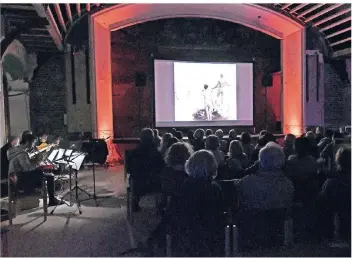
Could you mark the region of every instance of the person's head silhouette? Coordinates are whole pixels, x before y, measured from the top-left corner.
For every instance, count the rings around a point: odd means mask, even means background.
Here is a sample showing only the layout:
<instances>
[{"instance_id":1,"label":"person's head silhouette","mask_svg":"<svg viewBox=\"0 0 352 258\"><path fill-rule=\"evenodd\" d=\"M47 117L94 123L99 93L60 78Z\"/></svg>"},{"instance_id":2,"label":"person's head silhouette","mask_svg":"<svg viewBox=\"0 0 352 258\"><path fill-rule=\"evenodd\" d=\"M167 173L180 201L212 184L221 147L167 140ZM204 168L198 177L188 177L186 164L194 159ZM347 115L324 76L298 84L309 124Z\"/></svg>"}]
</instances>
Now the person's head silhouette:
<instances>
[{"instance_id":1,"label":"person's head silhouette","mask_svg":"<svg viewBox=\"0 0 352 258\"><path fill-rule=\"evenodd\" d=\"M204 86L205 91L207 88L208 90L208 85L206 83Z\"/></svg>"}]
</instances>

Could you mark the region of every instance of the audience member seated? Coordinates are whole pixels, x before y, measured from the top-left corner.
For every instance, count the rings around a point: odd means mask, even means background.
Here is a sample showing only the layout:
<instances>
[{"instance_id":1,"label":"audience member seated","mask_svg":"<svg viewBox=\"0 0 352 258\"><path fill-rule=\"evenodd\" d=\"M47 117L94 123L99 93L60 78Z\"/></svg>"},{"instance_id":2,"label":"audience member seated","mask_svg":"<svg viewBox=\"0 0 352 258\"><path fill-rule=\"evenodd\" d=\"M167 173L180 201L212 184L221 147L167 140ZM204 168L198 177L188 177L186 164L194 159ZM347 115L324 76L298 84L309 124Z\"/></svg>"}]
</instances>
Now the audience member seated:
<instances>
[{"instance_id":1,"label":"audience member seated","mask_svg":"<svg viewBox=\"0 0 352 258\"><path fill-rule=\"evenodd\" d=\"M183 133L181 131L177 131L174 136L175 136L175 139L176 137L178 141L183 141Z\"/></svg>"},{"instance_id":2,"label":"audience member seated","mask_svg":"<svg viewBox=\"0 0 352 258\"><path fill-rule=\"evenodd\" d=\"M160 136L159 137L159 133L158 129L153 129L154 137L154 144L158 149L161 143L161 139L162 140Z\"/></svg>"},{"instance_id":3,"label":"audience member seated","mask_svg":"<svg viewBox=\"0 0 352 258\"><path fill-rule=\"evenodd\" d=\"M223 152L219 149L220 145L220 141L218 137L215 135L209 135L206 139L205 148L211 152L214 156L217 162L218 166L224 165L225 161L225 156ZM216 176L215 174L214 176Z\"/></svg>"},{"instance_id":4,"label":"audience member seated","mask_svg":"<svg viewBox=\"0 0 352 258\"><path fill-rule=\"evenodd\" d=\"M168 148L168 144L169 140L173 137L171 133L165 133L162 138L160 145L158 149L160 152L162 156L163 157L164 157L166 152Z\"/></svg>"},{"instance_id":5,"label":"audience member seated","mask_svg":"<svg viewBox=\"0 0 352 258\"><path fill-rule=\"evenodd\" d=\"M45 174L39 169L37 169L39 161L36 159L30 160L27 150L32 148L35 140L34 136L30 134L25 134L22 138L19 146L10 149L7 153L8 158L9 162L9 175L14 178L14 183L18 184L18 189L23 189L25 193L30 193L33 189L42 185L42 180L45 175L47 180L47 184L49 199L49 206L54 206L63 203L55 198L54 174Z\"/></svg>"},{"instance_id":6,"label":"audience member seated","mask_svg":"<svg viewBox=\"0 0 352 258\"><path fill-rule=\"evenodd\" d=\"M211 129L207 129L205 132L205 137L208 137L209 135L213 135L213 130Z\"/></svg>"},{"instance_id":7,"label":"audience member seated","mask_svg":"<svg viewBox=\"0 0 352 258\"><path fill-rule=\"evenodd\" d=\"M318 128L317 126L315 131L316 137L316 142L318 145L320 141L324 138L323 134L323 130L322 128L318 126Z\"/></svg>"},{"instance_id":8,"label":"audience member seated","mask_svg":"<svg viewBox=\"0 0 352 258\"><path fill-rule=\"evenodd\" d=\"M188 143L193 146L194 144L194 138L195 140L194 135L194 131L192 130L188 130L187 136L188 138Z\"/></svg>"},{"instance_id":9,"label":"audience member seated","mask_svg":"<svg viewBox=\"0 0 352 258\"><path fill-rule=\"evenodd\" d=\"M223 140L223 136L224 136L223 130L219 129L215 132L215 134L220 140L220 150L224 152L225 154L228 150L227 141Z\"/></svg>"},{"instance_id":10,"label":"audience member seated","mask_svg":"<svg viewBox=\"0 0 352 258\"><path fill-rule=\"evenodd\" d=\"M201 150L205 148L204 135L205 133L203 129L197 129L194 134L194 142L193 147L194 151L196 151Z\"/></svg>"},{"instance_id":11,"label":"audience member seated","mask_svg":"<svg viewBox=\"0 0 352 258\"><path fill-rule=\"evenodd\" d=\"M247 156L248 160L251 157L254 151L254 145L251 143L252 141L251 135L247 132L245 132L241 134L240 140L242 144L243 151Z\"/></svg>"},{"instance_id":12,"label":"audience member seated","mask_svg":"<svg viewBox=\"0 0 352 258\"><path fill-rule=\"evenodd\" d=\"M217 162L211 152L203 150L194 153L186 163L186 171L190 177L185 182L183 186L183 194L182 198L170 204L167 212L168 216L168 220L171 225L171 231L174 236L176 247L177 252L182 251L179 254L175 253L176 256L180 255L185 256L223 256L224 242L223 236L224 234L223 214L224 208L221 187L214 181L212 175L216 174Z\"/></svg>"},{"instance_id":13,"label":"audience member seated","mask_svg":"<svg viewBox=\"0 0 352 258\"><path fill-rule=\"evenodd\" d=\"M19 138L17 137L10 136L8 141L5 145L1 147L1 179L8 179L9 167L9 161L7 155L7 151L14 147L16 147L19 143Z\"/></svg>"},{"instance_id":14,"label":"audience member seated","mask_svg":"<svg viewBox=\"0 0 352 258\"><path fill-rule=\"evenodd\" d=\"M159 176L161 172L165 165L164 161L162 156L154 144L154 135L152 129L146 128L141 131L140 141L140 145L135 149L131 151L130 156L129 173L134 187L132 207L133 211L139 211L140 209L139 205L140 197L144 196L147 192L161 191L161 185Z\"/></svg>"},{"instance_id":15,"label":"audience member seated","mask_svg":"<svg viewBox=\"0 0 352 258\"><path fill-rule=\"evenodd\" d=\"M246 174L248 174L255 173L259 168L259 153L262 148L266 146L267 143L272 142L276 142L276 140L275 136L270 133L267 133L267 132L262 136L260 137L250 159L250 164L252 164L252 166L246 170Z\"/></svg>"},{"instance_id":16,"label":"audience member seated","mask_svg":"<svg viewBox=\"0 0 352 258\"><path fill-rule=\"evenodd\" d=\"M318 166L315 158L314 158L308 154L309 142L307 138L301 137L296 139L295 144L295 150L296 154L290 156L286 164L285 175L290 179L291 179L295 188L295 196L294 200L298 202L310 204L316 198L318 191L317 178L317 174Z\"/></svg>"},{"instance_id":17,"label":"audience member seated","mask_svg":"<svg viewBox=\"0 0 352 258\"><path fill-rule=\"evenodd\" d=\"M292 155L295 153L294 145L296 137L292 134L287 134L284 139L284 145L283 149L286 159L287 159Z\"/></svg>"},{"instance_id":18,"label":"audience member seated","mask_svg":"<svg viewBox=\"0 0 352 258\"><path fill-rule=\"evenodd\" d=\"M174 134L178 131L177 130L176 128L172 128L170 132L174 137L176 135Z\"/></svg>"},{"instance_id":19,"label":"audience member seated","mask_svg":"<svg viewBox=\"0 0 352 258\"><path fill-rule=\"evenodd\" d=\"M259 134L260 138L261 137L265 136L268 132L266 130L262 130Z\"/></svg>"},{"instance_id":20,"label":"audience member seated","mask_svg":"<svg viewBox=\"0 0 352 258\"><path fill-rule=\"evenodd\" d=\"M324 237L331 238L333 234L334 227L333 223L334 219L333 215L337 213L339 220L337 231L339 235L343 240L348 240L350 243L351 225L351 149L347 148L340 148L336 154L336 161L338 174L336 178L328 179L323 186L320 195L318 206L320 209L320 214L322 218L320 228Z\"/></svg>"},{"instance_id":21,"label":"audience member seated","mask_svg":"<svg viewBox=\"0 0 352 258\"><path fill-rule=\"evenodd\" d=\"M167 200L167 196L173 197L172 198L181 196L182 191L181 190L182 186L184 182L188 176L185 170L185 163L190 157L193 153L192 149L188 143L179 142L173 144L168 150L165 158L166 166L163 170L161 174L162 187L162 191L164 196L163 200L163 204L161 206L165 207Z\"/></svg>"},{"instance_id":22,"label":"audience member seated","mask_svg":"<svg viewBox=\"0 0 352 258\"><path fill-rule=\"evenodd\" d=\"M328 144L332 142L333 132L334 131L328 130L327 130L325 134L325 137L321 139L318 143L318 150L320 154Z\"/></svg>"},{"instance_id":23,"label":"audience member seated","mask_svg":"<svg viewBox=\"0 0 352 258\"><path fill-rule=\"evenodd\" d=\"M312 131L308 131L305 135L305 136L309 141L309 143L308 154L317 159L319 156L318 146L317 145L315 135Z\"/></svg>"},{"instance_id":24,"label":"audience member seated","mask_svg":"<svg viewBox=\"0 0 352 258\"><path fill-rule=\"evenodd\" d=\"M234 140L230 143L230 144L228 157L229 156L228 160L226 162L229 168L229 174L230 178L242 178L244 175L244 169L248 167L249 164L247 155L243 152L243 149L240 141Z\"/></svg>"},{"instance_id":25,"label":"audience member seated","mask_svg":"<svg viewBox=\"0 0 352 258\"><path fill-rule=\"evenodd\" d=\"M336 166L335 162L333 162L334 159L337 151L339 147L338 146L343 143L343 136L339 131L338 133L337 131L333 133L333 137L331 142L325 146L325 147L320 154L320 157L324 159L327 163L328 160L333 161L331 162L331 166L328 176L327 174L328 177L335 176L334 170L335 171L336 170Z\"/></svg>"},{"instance_id":26,"label":"audience member seated","mask_svg":"<svg viewBox=\"0 0 352 258\"><path fill-rule=\"evenodd\" d=\"M260 169L254 174L245 176L238 184L239 202L239 208L242 210L251 210L253 209L260 210L279 209L291 207L294 193L293 183L283 174L282 169L285 163L285 157L281 147L277 144L271 142L259 151L259 161Z\"/></svg>"},{"instance_id":27,"label":"audience member seated","mask_svg":"<svg viewBox=\"0 0 352 258\"><path fill-rule=\"evenodd\" d=\"M231 141L235 140L239 140L238 136L237 135L237 131L236 133L235 129L231 129L229 132L229 137L227 143L227 150L229 150L229 148Z\"/></svg>"}]
</instances>

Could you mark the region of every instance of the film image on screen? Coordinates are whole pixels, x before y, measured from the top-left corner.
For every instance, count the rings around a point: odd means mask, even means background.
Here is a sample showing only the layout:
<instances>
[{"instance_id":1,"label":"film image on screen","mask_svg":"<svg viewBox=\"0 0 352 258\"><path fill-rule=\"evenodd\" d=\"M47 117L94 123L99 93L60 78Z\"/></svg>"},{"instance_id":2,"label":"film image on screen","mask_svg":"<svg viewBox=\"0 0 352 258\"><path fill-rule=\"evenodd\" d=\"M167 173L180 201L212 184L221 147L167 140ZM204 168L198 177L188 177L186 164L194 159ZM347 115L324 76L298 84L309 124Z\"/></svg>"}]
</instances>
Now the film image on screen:
<instances>
[{"instance_id":1,"label":"film image on screen","mask_svg":"<svg viewBox=\"0 0 352 258\"><path fill-rule=\"evenodd\" d=\"M174 75L175 121L202 121L225 120L237 120L236 103L236 78L236 64L197 63L179 62L174 62Z\"/></svg>"}]
</instances>

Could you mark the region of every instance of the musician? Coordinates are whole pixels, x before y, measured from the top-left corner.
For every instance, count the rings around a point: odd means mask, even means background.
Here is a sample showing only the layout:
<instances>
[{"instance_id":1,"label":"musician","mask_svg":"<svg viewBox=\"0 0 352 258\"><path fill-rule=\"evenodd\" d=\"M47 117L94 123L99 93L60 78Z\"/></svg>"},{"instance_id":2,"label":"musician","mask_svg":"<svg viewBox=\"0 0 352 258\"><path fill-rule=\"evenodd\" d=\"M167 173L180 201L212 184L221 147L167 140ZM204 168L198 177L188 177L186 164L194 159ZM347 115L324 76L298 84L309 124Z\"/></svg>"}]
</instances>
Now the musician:
<instances>
[{"instance_id":1,"label":"musician","mask_svg":"<svg viewBox=\"0 0 352 258\"><path fill-rule=\"evenodd\" d=\"M44 175L47 180L48 193L49 197L49 206L54 206L62 203L57 199L55 198L54 185L54 174L45 174L38 168L40 161L38 158L31 160L27 151L25 150L32 148L35 139L33 135L29 134L23 136L18 147L11 148L7 153L8 158L9 162L9 173L15 177L18 185L26 192L29 192L42 184L42 179Z\"/></svg>"},{"instance_id":2,"label":"musician","mask_svg":"<svg viewBox=\"0 0 352 258\"><path fill-rule=\"evenodd\" d=\"M48 146L47 139L48 139L48 135L45 133L43 133L39 135L38 140L36 144L37 151L38 150L39 150Z\"/></svg>"}]
</instances>

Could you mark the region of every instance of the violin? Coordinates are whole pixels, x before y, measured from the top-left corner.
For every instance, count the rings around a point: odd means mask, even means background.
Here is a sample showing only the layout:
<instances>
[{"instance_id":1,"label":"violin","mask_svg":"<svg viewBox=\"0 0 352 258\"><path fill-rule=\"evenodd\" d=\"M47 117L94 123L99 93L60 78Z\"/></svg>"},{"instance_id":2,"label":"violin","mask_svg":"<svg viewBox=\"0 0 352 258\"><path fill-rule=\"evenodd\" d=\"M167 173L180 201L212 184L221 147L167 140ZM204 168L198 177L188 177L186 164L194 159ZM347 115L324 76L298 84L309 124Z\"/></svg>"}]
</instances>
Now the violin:
<instances>
[{"instance_id":1,"label":"violin","mask_svg":"<svg viewBox=\"0 0 352 258\"><path fill-rule=\"evenodd\" d=\"M41 145L37 146L37 150L38 149L38 150L31 153L29 153L29 158L31 159L40 153L44 152L45 151L50 151L51 148L58 145L59 144L46 144L45 142L45 146L43 146L40 148L38 148L39 146L43 145L43 142Z\"/></svg>"}]
</instances>

